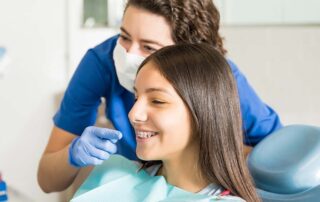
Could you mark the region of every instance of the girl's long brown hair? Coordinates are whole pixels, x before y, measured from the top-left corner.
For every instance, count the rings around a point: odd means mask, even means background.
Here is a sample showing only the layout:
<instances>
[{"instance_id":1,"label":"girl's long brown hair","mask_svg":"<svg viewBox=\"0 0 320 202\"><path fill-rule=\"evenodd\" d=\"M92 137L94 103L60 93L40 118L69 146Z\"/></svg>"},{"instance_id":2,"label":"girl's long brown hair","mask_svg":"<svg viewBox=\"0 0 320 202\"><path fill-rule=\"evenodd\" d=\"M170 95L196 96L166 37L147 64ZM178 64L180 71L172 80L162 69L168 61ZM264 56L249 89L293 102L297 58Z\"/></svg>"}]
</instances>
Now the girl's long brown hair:
<instances>
[{"instance_id":1,"label":"girl's long brown hair","mask_svg":"<svg viewBox=\"0 0 320 202\"><path fill-rule=\"evenodd\" d=\"M192 125L195 138L199 143L200 147L199 158L199 164L202 176L209 182L217 182L226 189L230 190L232 194L236 195L250 202L255 202L260 201L258 197L244 157L242 122L240 111L240 107L236 84L231 70L225 58L213 47L207 44L181 44L179 45L165 47L151 55L142 63L138 71L148 62L152 62L163 76L169 81L189 109L192 119ZM151 165L147 163L143 166Z\"/></svg>"}]
</instances>

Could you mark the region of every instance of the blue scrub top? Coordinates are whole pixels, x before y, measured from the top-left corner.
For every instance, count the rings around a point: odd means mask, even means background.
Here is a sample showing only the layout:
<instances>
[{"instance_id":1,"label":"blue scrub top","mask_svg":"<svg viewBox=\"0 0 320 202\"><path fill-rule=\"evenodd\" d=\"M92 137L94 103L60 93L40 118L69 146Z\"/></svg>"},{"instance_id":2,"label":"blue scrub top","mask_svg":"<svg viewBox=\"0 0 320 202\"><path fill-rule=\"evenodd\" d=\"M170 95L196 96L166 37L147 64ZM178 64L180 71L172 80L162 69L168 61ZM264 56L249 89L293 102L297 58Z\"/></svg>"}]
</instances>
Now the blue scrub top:
<instances>
[{"instance_id":1,"label":"blue scrub top","mask_svg":"<svg viewBox=\"0 0 320 202\"><path fill-rule=\"evenodd\" d=\"M76 70L71 80L65 93L59 109L53 118L55 126L74 134L81 135L84 129L88 126L94 125L97 117L97 110L102 98L106 99L106 116L113 124L116 129L122 132L123 137L118 143L118 153L130 159L136 159L135 149L136 145L134 131L130 124L128 117L129 112L134 103L134 95L121 86L118 80L115 69L113 58L113 50L116 44L118 35L105 41L94 48L88 50ZM275 111L264 103L257 95L244 76L233 62L229 60L228 61L237 82L245 133L245 143L252 146L256 145L263 138L282 126L279 118Z\"/></svg>"}]
</instances>

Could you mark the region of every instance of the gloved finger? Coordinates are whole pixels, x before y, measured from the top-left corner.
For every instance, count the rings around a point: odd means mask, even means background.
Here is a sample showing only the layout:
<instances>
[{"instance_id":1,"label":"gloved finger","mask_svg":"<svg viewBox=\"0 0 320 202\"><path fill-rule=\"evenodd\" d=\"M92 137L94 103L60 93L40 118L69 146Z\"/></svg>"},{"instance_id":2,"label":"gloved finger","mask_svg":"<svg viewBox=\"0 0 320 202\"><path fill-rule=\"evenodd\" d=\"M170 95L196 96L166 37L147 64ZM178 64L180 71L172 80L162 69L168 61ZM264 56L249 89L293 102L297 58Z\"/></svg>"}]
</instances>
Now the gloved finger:
<instances>
[{"instance_id":1,"label":"gloved finger","mask_svg":"<svg viewBox=\"0 0 320 202\"><path fill-rule=\"evenodd\" d=\"M95 158L102 160L105 160L109 158L110 157L110 153L107 151L102 150L90 145L90 146L86 148L87 150L87 152L91 158L88 159Z\"/></svg>"},{"instance_id":2,"label":"gloved finger","mask_svg":"<svg viewBox=\"0 0 320 202\"><path fill-rule=\"evenodd\" d=\"M111 154L112 154L116 153L117 149L117 148L116 144L112 143L111 140L102 140L95 142L95 145L94 146L99 149L107 152Z\"/></svg>"},{"instance_id":3,"label":"gloved finger","mask_svg":"<svg viewBox=\"0 0 320 202\"><path fill-rule=\"evenodd\" d=\"M89 159L87 159L86 164L87 165L99 165L103 163L105 161L100 159L93 157Z\"/></svg>"},{"instance_id":4,"label":"gloved finger","mask_svg":"<svg viewBox=\"0 0 320 202\"><path fill-rule=\"evenodd\" d=\"M94 136L101 138L101 139L105 139L109 140L114 143L115 143L120 139L122 138L122 133L119 131L106 128L102 128L96 127L92 126L94 127L89 127L90 132L94 134L96 135Z\"/></svg>"}]
</instances>

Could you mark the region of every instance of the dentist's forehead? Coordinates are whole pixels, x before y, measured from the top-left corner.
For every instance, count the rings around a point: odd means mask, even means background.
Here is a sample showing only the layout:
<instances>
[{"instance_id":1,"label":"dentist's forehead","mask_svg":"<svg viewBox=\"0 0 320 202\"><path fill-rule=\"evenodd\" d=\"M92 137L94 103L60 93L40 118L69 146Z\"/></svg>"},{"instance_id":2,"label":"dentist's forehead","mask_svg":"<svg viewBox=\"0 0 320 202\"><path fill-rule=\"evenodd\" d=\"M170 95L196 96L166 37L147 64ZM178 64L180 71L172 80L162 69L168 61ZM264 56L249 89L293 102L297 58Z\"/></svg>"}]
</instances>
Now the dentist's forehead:
<instances>
[{"instance_id":1,"label":"dentist's forehead","mask_svg":"<svg viewBox=\"0 0 320 202\"><path fill-rule=\"evenodd\" d=\"M124 14L122 23L121 27L125 29L126 33L131 35L132 39L141 39L156 42L164 46L170 45L174 44L171 34L171 27L164 17L150 12L143 9L140 9L133 6L129 6Z\"/></svg>"}]
</instances>

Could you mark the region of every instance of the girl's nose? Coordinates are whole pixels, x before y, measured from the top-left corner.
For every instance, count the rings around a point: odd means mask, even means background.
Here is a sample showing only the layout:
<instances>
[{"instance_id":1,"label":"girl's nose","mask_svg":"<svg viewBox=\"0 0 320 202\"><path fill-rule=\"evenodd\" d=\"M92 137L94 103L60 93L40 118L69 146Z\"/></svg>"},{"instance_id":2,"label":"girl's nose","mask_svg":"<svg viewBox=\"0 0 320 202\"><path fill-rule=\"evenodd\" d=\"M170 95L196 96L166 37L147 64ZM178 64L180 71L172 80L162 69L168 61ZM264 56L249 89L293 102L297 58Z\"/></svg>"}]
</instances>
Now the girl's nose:
<instances>
[{"instance_id":1,"label":"girl's nose","mask_svg":"<svg viewBox=\"0 0 320 202\"><path fill-rule=\"evenodd\" d=\"M147 114L145 107L143 107L141 103L136 102L129 113L129 118L131 122L133 125L137 123L141 123L146 122L148 117Z\"/></svg>"}]
</instances>

